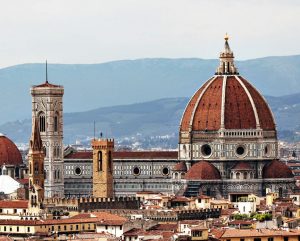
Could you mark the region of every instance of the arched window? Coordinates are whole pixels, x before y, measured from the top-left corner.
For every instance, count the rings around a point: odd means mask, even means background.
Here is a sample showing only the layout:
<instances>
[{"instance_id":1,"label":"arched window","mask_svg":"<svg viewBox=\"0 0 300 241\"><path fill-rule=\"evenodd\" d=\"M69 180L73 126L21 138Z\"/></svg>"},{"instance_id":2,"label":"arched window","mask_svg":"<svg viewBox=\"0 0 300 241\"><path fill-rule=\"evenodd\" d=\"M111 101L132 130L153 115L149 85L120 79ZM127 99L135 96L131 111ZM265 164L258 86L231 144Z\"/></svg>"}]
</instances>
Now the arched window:
<instances>
[{"instance_id":1,"label":"arched window","mask_svg":"<svg viewBox=\"0 0 300 241\"><path fill-rule=\"evenodd\" d=\"M54 117L54 132L57 132L58 130L58 113L56 113Z\"/></svg>"},{"instance_id":2,"label":"arched window","mask_svg":"<svg viewBox=\"0 0 300 241\"><path fill-rule=\"evenodd\" d=\"M238 173L240 172L236 173L236 179L240 179L240 173Z\"/></svg>"},{"instance_id":3,"label":"arched window","mask_svg":"<svg viewBox=\"0 0 300 241\"><path fill-rule=\"evenodd\" d=\"M247 172L245 172L243 173L244 179L247 179Z\"/></svg>"},{"instance_id":4,"label":"arched window","mask_svg":"<svg viewBox=\"0 0 300 241\"><path fill-rule=\"evenodd\" d=\"M29 163L29 174L32 174L32 165L33 164Z\"/></svg>"},{"instance_id":5,"label":"arched window","mask_svg":"<svg viewBox=\"0 0 300 241\"><path fill-rule=\"evenodd\" d=\"M39 115L39 128L40 132L45 132L46 128L46 120L44 112L41 112Z\"/></svg>"},{"instance_id":6,"label":"arched window","mask_svg":"<svg viewBox=\"0 0 300 241\"><path fill-rule=\"evenodd\" d=\"M57 173L57 179L60 179L60 170L58 170Z\"/></svg>"},{"instance_id":7,"label":"arched window","mask_svg":"<svg viewBox=\"0 0 300 241\"><path fill-rule=\"evenodd\" d=\"M99 151L98 154L98 171L102 171L102 151Z\"/></svg>"}]
</instances>

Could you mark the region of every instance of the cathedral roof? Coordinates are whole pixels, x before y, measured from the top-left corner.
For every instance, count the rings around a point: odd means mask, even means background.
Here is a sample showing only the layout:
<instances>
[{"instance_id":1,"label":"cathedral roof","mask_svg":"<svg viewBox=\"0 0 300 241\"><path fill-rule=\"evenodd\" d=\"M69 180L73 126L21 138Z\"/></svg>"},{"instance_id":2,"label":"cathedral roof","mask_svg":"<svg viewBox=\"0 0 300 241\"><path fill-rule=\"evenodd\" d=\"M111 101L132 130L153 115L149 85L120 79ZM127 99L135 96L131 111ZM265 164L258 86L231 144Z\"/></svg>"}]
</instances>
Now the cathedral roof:
<instances>
[{"instance_id":1,"label":"cathedral roof","mask_svg":"<svg viewBox=\"0 0 300 241\"><path fill-rule=\"evenodd\" d=\"M267 178L265 179L272 178L293 178L294 176L290 168L284 163L278 160L274 160L264 166L263 171L263 178Z\"/></svg>"},{"instance_id":2,"label":"cathedral roof","mask_svg":"<svg viewBox=\"0 0 300 241\"><path fill-rule=\"evenodd\" d=\"M18 182L8 175L0 175L0 192L3 192L5 194L11 194L17 191L17 189L21 187L20 183Z\"/></svg>"},{"instance_id":3,"label":"cathedral roof","mask_svg":"<svg viewBox=\"0 0 300 241\"><path fill-rule=\"evenodd\" d=\"M253 170L253 169L249 163L245 162L239 162L231 169L234 170Z\"/></svg>"},{"instance_id":4,"label":"cathedral roof","mask_svg":"<svg viewBox=\"0 0 300 241\"><path fill-rule=\"evenodd\" d=\"M220 64L215 75L206 82L203 86L199 88L189 102L183 114L180 126L180 131L217 131L221 129L255 129L260 128L263 130L275 130L275 122L270 108L262 95L244 78L238 74L233 59L233 54L229 47L228 36L225 39L225 49L220 55Z\"/></svg>"},{"instance_id":5,"label":"cathedral roof","mask_svg":"<svg viewBox=\"0 0 300 241\"><path fill-rule=\"evenodd\" d=\"M186 172L187 171L187 167L184 161L182 161L178 163L173 167L172 171L173 169L173 171L177 171Z\"/></svg>"},{"instance_id":6,"label":"cathedral roof","mask_svg":"<svg viewBox=\"0 0 300 241\"><path fill-rule=\"evenodd\" d=\"M178 152L176 151L115 151L113 154L114 159L166 159L177 160L178 156ZM63 158L68 159L92 159L93 155L92 151L79 151L75 152L71 152Z\"/></svg>"},{"instance_id":7,"label":"cathedral roof","mask_svg":"<svg viewBox=\"0 0 300 241\"><path fill-rule=\"evenodd\" d=\"M19 150L15 144L8 138L2 134L0 134L0 166L4 165L21 165L23 162L21 154Z\"/></svg>"},{"instance_id":8,"label":"cathedral roof","mask_svg":"<svg viewBox=\"0 0 300 241\"><path fill-rule=\"evenodd\" d=\"M186 174L185 177L185 179L190 180L217 180L221 179L221 176L217 168L212 164L206 161L202 161L198 162L193 165L192 166Z\"/></svg>"}]
</instances>

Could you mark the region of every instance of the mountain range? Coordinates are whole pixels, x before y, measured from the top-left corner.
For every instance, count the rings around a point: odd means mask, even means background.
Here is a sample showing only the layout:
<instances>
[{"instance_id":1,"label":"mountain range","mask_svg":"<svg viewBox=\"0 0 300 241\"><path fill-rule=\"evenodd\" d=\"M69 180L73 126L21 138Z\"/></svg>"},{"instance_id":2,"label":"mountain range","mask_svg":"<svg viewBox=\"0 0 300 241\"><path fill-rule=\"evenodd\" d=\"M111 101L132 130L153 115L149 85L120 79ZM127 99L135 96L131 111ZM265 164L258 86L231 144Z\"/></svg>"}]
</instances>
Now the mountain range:
<instances>
[{"instance_id":1,"label":"mountain range","mask_svg":"<svg viewBox=\"0 0 300 241\"><path fill-rule=\"evenodd\" d=\"M101 131L105 137L115 137L120 144L131 146L137 142L142 143L140 147L147 148L156 147L175 148L178 140L178 129L181 117L189 98L179 97L181 98L167 98L148 102L126 105L99 108L85 112L67 113L64 116L64 143L69 144L79 140L84 143L89 143L89 140L95 135L99 136ZM290 141L300 141L300 136L296 133L300 131L300 93L297 94L279 97L265 97L272 108L276 120L280 139ZM27 143L30 136L31 126L31 119L24 119L26 120L10 122L0 125L0 131L4 133L17 142ZM94 122L95 121L96 131L94 134Z\"/></svg>"},{"instance_id":2,"label":"mountain range","mask_svg":"<svg viewBox=\"0 0 300 241\"><path fill-rule=\"evenodd\" d=\"M173 139L171 146L177 143L178 127L183 110L190 96L214 73L219 60L189 59L156 59L123 60L100 64L78 64L74 65L58 64L48 64L48 76L51 83L63 85L65 89L64 102L64 139L65 143L72 143L77 139L84 140L93 135L93 122L96 122L97 132L102 132L108 136L113 136L125 140L129 137L134 137L133 141L146 137L157 138L163 143L163 136ZM280 137L289 140L299 140L297 131L300 131L300 67L300 56L270 57L236 62L240 74L245 77L265 95L276 117ZM28 142L31 129L31 105L30 86L45 82L45 64L24 64L0 69L1 102L0 131L6 134L16 142Z\"/></svg>"},{"instance_id":3,"label":"mountain range","mask_svg":"<svg viewBox=\"0 0 300 241\"><path fill-rule=\"evenodd\" d=\"M51 83L63 85L65 89L64 102L64 113L85 111L107 106L124 105L149 101L158 99L191 96L209 77L213 75L218 64L218 60L209 60L192 58L188 59L148 59L126 60L97 64L48 64L48 76ZM300 55L294 56L270 57L241 61L235 61L240 73L245 77L265 95L274 96L290 95L300 92L299 78L300 74ZM30 117L31 105L30 86L45 82L45 64L24 64L0 69L0 110L0 124L10 121L20 120Z\"/></svg>"}]
</instances>

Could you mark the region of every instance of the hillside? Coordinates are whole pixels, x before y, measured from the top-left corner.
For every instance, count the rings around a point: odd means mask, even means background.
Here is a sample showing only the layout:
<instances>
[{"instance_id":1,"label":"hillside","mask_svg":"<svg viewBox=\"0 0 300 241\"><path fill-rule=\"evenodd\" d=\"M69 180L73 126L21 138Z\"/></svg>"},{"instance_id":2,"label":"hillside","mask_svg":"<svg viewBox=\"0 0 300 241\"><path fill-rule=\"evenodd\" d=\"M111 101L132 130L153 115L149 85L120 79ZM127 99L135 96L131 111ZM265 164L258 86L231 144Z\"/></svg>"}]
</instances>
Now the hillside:
<instances>
[{"instance_id":1,"label":"hillside","mask_svg":"<svg viewBox=\"0 0 300 241\"><path fill-rule=\"evenodd\" d=\"M73 143L77 140L89 142L88 139L93 137L93 122L96 121L96 135L103 131L104 136L117 138L118 142L122 145L131 145L137 142L142 143L141 146L145 148L154 147L163 147L167 148L176 147L178 139L178 128L183 111L188 101L188 98L168 98L153 101L127 105L98 108L90 111L73 113L66 113L64 116L64 144ZM275 114L279 136L282 139L291 141L300 140L300 137L295 133L300 130L300 94L279 97L266 97ZM4 133L17 142L23 142L27 143L30 135L31 127L31 120L27 119L22 121L9 122L0 126L0 132Z\"/></svg>"},{"instance_id":2,"label":"hillside","mask_svg":"<svg viewBox=\"0 0 300 241\"><path fill-rule=\"evenodd\" d=\"M50 82L65 86L64 107L64 112L79 112L107 106L124 105L164 98L174 98L180 96L191 96L198 87L213 74L218 64L218 60L190 59L140 59L134 60L117 61L99 64L77 65L49 64L48 69ZM237 61L236 65L242 75L249 79L264 95L275 96L289 95L300 92L299 78L300 74L300 56L288 56L284 57L271 57L242 61ZM10 103L0 105L0 124L9 121L20 120L30 117L31 107L30 86L44 82L45 78L45 64L24 64L0 69L0 86L1 92L0 99L1 103Z\"/></svg>"}]
</instances>

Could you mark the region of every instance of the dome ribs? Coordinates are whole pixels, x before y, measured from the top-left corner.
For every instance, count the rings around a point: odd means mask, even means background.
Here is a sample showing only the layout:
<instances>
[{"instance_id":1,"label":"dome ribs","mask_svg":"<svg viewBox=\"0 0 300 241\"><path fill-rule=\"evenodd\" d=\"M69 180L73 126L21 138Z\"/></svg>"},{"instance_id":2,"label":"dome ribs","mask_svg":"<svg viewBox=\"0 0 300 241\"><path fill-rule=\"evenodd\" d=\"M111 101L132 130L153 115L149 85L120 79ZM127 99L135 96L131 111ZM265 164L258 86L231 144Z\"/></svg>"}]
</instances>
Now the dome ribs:
<instances>
[{"instance_id":1,"label":"dome ribs","mask_svg":"<svg viewBox=\"0 0 300 241\"><path fill-rule=\"evenodd\" d=\"M267 103L259 92L247 81L242 77L239 77L250 93L253 99L258 115L260 122L260 127L265 130L274 130L276 129L274 119L271 111Z\"/></svg>"},{"instance_id":2,"label":"dome ribs","mask_svg":"<svg viewBox=\"0 0 300 241\"><path fill-rule=\"evenodd\" d=\"M240 76L234 75L218 75L206 82L194 95L191 99L186 108L183 115L180 127L180 131L217 131L224 128L229 130L240 129L255 129L260 128L267 131L272 131L276 130L274 119L271 110L261 94L246 80Z\"/></svg>"},{"instance_id":3,"label":"dome ribs","mask_svg":"<svg viewBox=\"0 0 300 241\"><path fill-rule=\"evenodd\" d=\"M220 129L221 119L221 103L222 89L222 85L223 77L218 77L212 81L204 93L195 110L193 122L193 130L209 130L211 131Z\"/></svg>"},{"instance_id":4,"label":"dome ribs","mask_svg":"<svg viewBox=\"0 0 300 241\"><path fill-rule=\"evenodd\" d=\"M227 78L225 94L226 95L225 102L225 108L224 119L225 129L256 129L256 122L254 112L252 108L251 103L247 95L247 94L243 88L235 78L233 75Z\"/></svg>"},{"instance_id":5,"label":"dome ribs","mask_svg":"<svg viewBox=\"0 0 300 241\"><path fill-rule=\"evenodd\" d=\"M198 99L202 92L205 88L207 84L212 80L210 79L199 89L198 89L189 102L186 107L184 113L182 117L180 129L182 131L187 131L189 130L189 126L190 120L192 117L193 111L197 102Z\"/></svg>"}]
</instances>

